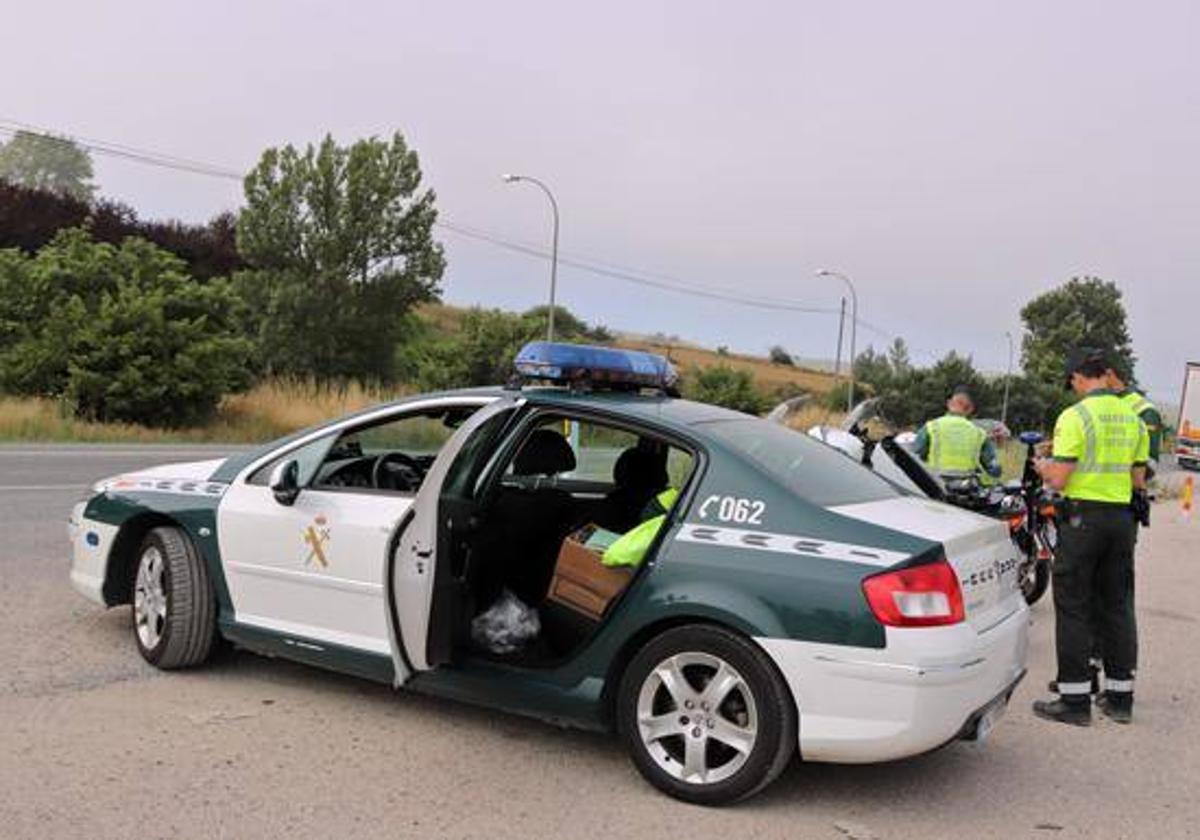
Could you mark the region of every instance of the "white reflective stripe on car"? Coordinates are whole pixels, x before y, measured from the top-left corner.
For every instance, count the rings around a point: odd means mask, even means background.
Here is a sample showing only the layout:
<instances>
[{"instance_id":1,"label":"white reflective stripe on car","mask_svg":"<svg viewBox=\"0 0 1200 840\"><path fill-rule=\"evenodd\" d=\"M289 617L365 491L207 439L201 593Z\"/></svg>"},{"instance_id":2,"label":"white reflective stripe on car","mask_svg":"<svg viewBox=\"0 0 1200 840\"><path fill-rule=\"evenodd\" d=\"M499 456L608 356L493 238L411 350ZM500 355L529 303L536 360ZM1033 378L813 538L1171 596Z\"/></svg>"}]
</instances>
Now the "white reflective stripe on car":
<instances>
[{"instance_id":1,"label":"white reflective stripe on car","mask_svg":"<svg viewBox=\"0 0 1200 840\"><path fill-rule=\"evenodd\" d=\"M1091 687L1090 681L1074 683L1064 682L1059 682L1057 686L1059 695L1085 695L1090 693Z\"/></svg>"},{"instance_id":2,"label":"white reflective stripe on car","mask_svg":"<svg viewBox=\"0 0 1200 840\"><path fill-rule=\"evenodd\" d=\"M684 524L676 538L677 541L733 547L801 556L809 556L860 563L883 567L890 566L908 558L909 554L867 546L823 540L802 535L773 533L698 524Z\"/></svg>"}]
</instances>

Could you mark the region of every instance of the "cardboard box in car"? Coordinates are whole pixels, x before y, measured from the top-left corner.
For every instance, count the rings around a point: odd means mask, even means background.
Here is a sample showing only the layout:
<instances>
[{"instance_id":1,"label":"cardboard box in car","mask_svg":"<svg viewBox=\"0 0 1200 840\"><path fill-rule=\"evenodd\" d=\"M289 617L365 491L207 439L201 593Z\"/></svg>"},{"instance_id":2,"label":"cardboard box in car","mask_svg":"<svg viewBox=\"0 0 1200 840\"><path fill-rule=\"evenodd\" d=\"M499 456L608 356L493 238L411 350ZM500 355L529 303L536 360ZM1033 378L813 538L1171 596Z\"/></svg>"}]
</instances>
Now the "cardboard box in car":
<instances>
[{"instance_id":1,"label":"cardboard box in car","mask_svg":"<svg viewBox=\"0 0 1200 840\"><path fill-rule=\"evenodd\" d=\"M599 620L610 604L628 584L635 570L629 567L606 567L601 561L605 541L596 526L588 525L567 536L562 543L547 598L551 601L592 619Z\"/></svg>"}]
</instances>

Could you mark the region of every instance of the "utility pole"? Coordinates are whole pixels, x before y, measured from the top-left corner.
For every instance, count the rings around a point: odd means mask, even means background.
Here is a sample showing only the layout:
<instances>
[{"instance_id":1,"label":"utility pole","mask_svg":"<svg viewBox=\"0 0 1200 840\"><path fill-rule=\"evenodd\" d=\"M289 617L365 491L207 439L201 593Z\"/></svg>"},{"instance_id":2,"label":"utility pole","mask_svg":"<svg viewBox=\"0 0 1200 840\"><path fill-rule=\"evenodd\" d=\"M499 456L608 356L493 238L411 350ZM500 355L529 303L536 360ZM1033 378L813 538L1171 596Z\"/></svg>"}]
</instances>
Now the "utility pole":
<instances>
[{"instance_id":1,"label":"utility pole","mask_svg":"<svg viewBox=\"0 0 1200 840\"><path fill-rule=\"evenodd\" d=\"M1011 331L1004 331L1008 342L1008 361L1003 394L1001 418L1001 423L1006 426L1008 404L1013 362L1014 348L1013 337Z\"/></svg>"},{"instance_id":2,"label":"utility pole","mask_svg":"<svg viewBox=\"0 0 1200 840\"><path fill-rule=\"evenodd\" d=\"M856 334L858 315L858 302L857 295L854 285L848 276L840 272L828 270L821 270L817 272L817 276L838 278L844 282L850 291L852 305L851 320L850 354L848 362L848 370L849 384L847 396L847 413L853 409L853 405L855 386L855 373L854 368L856 352Z\"/></svg>"}]
</instances>

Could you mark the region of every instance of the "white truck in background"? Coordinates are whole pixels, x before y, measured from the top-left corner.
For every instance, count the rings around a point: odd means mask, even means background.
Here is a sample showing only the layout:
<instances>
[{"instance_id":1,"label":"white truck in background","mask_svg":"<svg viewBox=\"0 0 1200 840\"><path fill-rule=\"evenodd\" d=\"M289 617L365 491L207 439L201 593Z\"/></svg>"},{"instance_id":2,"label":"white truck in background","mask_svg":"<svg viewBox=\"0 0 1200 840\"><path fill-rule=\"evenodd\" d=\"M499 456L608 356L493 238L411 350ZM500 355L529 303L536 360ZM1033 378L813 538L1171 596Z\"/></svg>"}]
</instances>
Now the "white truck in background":
<instances>
[{"instance_id":1,"label":"white truck in background","mask_svg":"<svg viewBox=\"0 0 1200 840\"><path fill-rule=\"evenodd\" d=\"M1187 365L1181 403L1179 420L1177 426L1175 453L1178 464L1183 468L1200 469L1200 362L1189 362Z\"/></svg>"}]
</instances>

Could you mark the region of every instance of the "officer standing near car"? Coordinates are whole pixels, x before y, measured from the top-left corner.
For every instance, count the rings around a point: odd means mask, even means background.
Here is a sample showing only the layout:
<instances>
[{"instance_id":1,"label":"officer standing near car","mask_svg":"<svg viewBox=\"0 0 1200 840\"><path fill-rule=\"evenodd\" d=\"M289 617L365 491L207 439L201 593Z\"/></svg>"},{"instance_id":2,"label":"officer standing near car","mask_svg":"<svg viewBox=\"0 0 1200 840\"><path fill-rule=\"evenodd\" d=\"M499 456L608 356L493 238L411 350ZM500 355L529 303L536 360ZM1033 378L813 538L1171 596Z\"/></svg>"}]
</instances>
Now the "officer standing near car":
<instances>
[{"instance_id":1,"label":"officer standing near car","mask_svg":"<svg viewBox=\"0 0 1200 840\"><path fill-rule=\"evenodd\" d=\"M946 414L925 423L918 432L913 447L917 455L924 460L931 472L944 477L978 476L982 473L995 478L1002 474L994 446L986 433L969 419L976 409L973 397L968 387L960 385L953 390L946 404Z\"/></svg>"},{"instance_id":2,"label":"officer standing near car","mask_svg":"<svg viewBox=\"0 0 1200 840\"><path fill-rule=\"evenodd\" d=\"M1037 467L1047 485L1064 493L1053 577L1056 617L1057 701L1034 701L1033 710L1041 718L1078 725L1091 724L1091 676L1089 666L1094 631L1098 635L1106 679L1106 691L1096 702L1105 714L1121 723L1131 722L1137 645L1132 603L1133 557L1136 527L1131 505L1134 491L1145 488L1145 467L1149 451L1149 437L1145 426L1125 401L1108 388L1108 362L1100 350L1080 348L1068 355L1067 381L1081 400L1061 413L1055 425L1052 458L1038 460Z\"/></svg>"},{"instance_id":3,"label":"officer standing near car","mask_svg":"<svg viewBox=\"0 0 1200 840\"><path fill-rule=\"evenodd\" d=\"M1161 414L1155 404L1143 394L1127 385L1130 378L1128 365L1117 359L1113 359L1107 374L1108 385L1134 412L1145 425L1149 435L1149 455L1147 467L1147 480L1155 475L1160 452L1163 429L1163 422Z\"/></svg>"}]
</instances>

